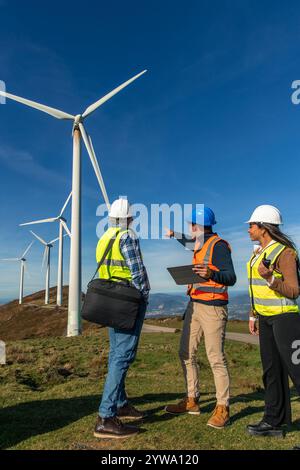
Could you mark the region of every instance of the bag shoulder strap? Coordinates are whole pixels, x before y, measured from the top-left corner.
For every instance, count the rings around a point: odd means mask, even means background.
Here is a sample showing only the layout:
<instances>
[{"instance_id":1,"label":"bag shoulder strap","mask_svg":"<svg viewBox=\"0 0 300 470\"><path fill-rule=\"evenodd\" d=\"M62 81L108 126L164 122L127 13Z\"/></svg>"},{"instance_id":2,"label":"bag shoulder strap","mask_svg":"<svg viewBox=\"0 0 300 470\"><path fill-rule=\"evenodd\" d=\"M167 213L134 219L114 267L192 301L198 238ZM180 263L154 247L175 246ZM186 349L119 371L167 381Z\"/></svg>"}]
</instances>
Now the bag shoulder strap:
<instances>
[{"instance_id":1,"label":"bag shoulder strap","mask_svg":"<svg viewBox=\"0 0 300 470\"><path fill-rule=\"evenodd\" d=\"M107 255L111 249L115 241L121 230L121 229L115 233L109 241L107 248L106 248L102 257L98 263L97 268L92 278L92 280L94 279L96 275L104 261Z\"/></svg>"},{"instance_id":2,"label":"bag shoulder strap","mask_svg":"<svg viewBox=\"0 0 300 470\"><path fill-rule=\"evenodd\" d=\"M299 257L297 252L296 257L297 274L298 279L299 291L300 289L300 262Z\"/></svg>"}]
</instances>

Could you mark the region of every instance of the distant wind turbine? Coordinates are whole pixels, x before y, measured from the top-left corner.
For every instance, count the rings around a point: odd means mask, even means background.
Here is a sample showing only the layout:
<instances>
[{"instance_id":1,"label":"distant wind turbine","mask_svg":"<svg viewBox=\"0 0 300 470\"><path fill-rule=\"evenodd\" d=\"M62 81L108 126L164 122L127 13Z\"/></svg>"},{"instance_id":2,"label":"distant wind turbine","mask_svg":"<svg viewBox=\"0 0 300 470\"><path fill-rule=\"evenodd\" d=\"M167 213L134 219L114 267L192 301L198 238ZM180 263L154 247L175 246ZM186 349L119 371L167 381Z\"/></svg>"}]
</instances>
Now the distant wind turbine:
<instances>
[{"instance_id":1,"label":"distant wind turbine","mask_svg":"<svg viewBox=\"0 0 300 470\"><path fill-rule=\"evenodd\" d=\"M26 261L27 261L25 257L26 255L29 251L34 242L34 241L29 244L29 245L24 252L20 258L12 258L0 259L0 261L18 261L21 263L20 266L20 274L19 293L19 304L22 304L23 302L24 279L24 272L26 268Z\"/></svg>"},{"instance_id":2,"label":"distant wind turbine","mask_svg":"<svg viewBox=\"0 0 300 470\"><path fill-rule=\"evenodd\" d=\"M43 257L42 265L42 269L46 260L46 275L45 296L45 305L49 304L49 297L50 277L50 251L53 246L54 243L60 239L58 238L57 238L49 242L48 243L39 236L35 233L35 232L31 231L30 232L39 242L45 246Z\"/></svg>"},{"instance_id":3,"label":"distant wind turbine","mask_svg":"<svg viewBox=\"0 0 300 470\"><path fill-rule=\"evenodd\" d=\"M72 194L72 191L68 197L63 206L58 216L46 219L39 220L20 224L20 226L24 226L28 225L44 223L59 222L59 240L58 263L58 268L57 289L57 305L60 306L62 305L62 299L63 277L63 235L64 229L71 239L71 234L66 222L66 220L63 216Z\"/></svg>"},{"instance_id":4,"label":"distant wind turbine","mask_svg":"<svg viewBox=\"0 0 300 470\"><path fill-rule=\"evenodd\" d=\"M23 98L22 98L0 90L0 95L41 111L50 115L58 119L73 121L73 147L72 204L71 236L70 259L69 294L68 317L68 323L67 336L75 336L80 334L81 286L81 137L83 140L92 164L105 201L108 209L110 205L105 186L91 140L84 127L83 121L99 107L146 72L146 69L110 92L90 106L81 114L73 115L51 107Z\"/></svg>"}]
</instances>

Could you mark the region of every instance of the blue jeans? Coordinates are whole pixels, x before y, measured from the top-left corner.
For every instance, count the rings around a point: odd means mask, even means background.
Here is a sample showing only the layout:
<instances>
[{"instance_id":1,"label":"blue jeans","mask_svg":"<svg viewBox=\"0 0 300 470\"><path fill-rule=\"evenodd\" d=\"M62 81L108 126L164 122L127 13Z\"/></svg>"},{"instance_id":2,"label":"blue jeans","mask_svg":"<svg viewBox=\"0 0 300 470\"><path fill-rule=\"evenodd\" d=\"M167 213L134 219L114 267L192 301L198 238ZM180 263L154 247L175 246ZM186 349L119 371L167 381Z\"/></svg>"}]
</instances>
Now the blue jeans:
<instances>
[{"instance_id":1,"label":"blue jeans","mask_svg":"<svg viewBox=\"0 0 300 470\"><path fill-rule=\"evenodd\" d=\"M107 418L116 416L118 408L127 404L127 398L125 390L125 383L126 375L130 365L132 364L136 356L139 341L147 306L147 302L143 302L140 307L134 330L125 332L121 330L113 328L109 328L110 347L108 367L108 372L105 383L102 398L99 409L99 415L103 418Z\"/></svg>"}]
</instances>

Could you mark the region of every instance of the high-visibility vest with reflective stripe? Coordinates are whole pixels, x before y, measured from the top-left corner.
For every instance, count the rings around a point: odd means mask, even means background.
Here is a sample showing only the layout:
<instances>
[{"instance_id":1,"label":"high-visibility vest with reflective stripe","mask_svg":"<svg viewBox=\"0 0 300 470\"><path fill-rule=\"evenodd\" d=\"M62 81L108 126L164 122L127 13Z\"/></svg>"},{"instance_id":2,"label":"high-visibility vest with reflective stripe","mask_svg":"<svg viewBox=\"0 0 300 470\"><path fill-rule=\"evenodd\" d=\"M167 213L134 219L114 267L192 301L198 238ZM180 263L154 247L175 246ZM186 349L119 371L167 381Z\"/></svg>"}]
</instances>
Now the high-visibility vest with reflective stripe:
<instances>
[{"instance_id":1,"label":"high-visibility vest with reflective stripe","mask_svg":"<svg viewBox=\"0 0 300 470\"><path fill-rule=\"evenodd\" d=\"M228 289L226 285L220 284L210 279L205 282L191 285L188 288L188 293L193 299L198 300L210 301L213 300L221 300L228 301ZM198 264L202 263L208 266L211 270L216 271L220 269L212 264L212 260L214 248L217 242L221 240L225 242L231 251L230 245L226 241L221 239L217 234L215 234L207 240L204 244L200 250L196 244L194 252L193 264Z\"/></svg>"},{"instance_id":2,"label":"high-visibility vest with reflective stripe","mask_svg":"<svg viewBox=\"0 0 300 470\"><path fill-rule=\"evenodd\" d=\"M117 227L110 227L103 235L100 239L97 245L96 252L96 259L98 263L103 255L106 249L111 238L115 237L115 240L109 253L107 254L105 259L99 270L99 277L103 279L109 279L115 276L126 280L131 281L132 279L131 273L120 250L120 238L124 233L129 231L126 229L121 229ZM118 281L118 279L111 279L114 281Z\"/></svg>"},{"instance_id":3,"label":"high-visibility vest with reflective stripe","mask_svg":"<svg viewBox=\"0 0 300 470\"><path fill-rule=\"evenodd\" d=\"M258 268L264 257L271 260L271 265L274 266L277 259L286 247L278 242L275 242L263 249L255 261L254 260L256 254L253 255L247 265L250 297L252 305L252 309L259 314L266 316L275 315L290 312L299 312L299 308L295 299L290 299L271 289L264 278L259 275ZM274 269L273 274L275 278L282 279L282 274Z\"/></svg>"}]
</instances>

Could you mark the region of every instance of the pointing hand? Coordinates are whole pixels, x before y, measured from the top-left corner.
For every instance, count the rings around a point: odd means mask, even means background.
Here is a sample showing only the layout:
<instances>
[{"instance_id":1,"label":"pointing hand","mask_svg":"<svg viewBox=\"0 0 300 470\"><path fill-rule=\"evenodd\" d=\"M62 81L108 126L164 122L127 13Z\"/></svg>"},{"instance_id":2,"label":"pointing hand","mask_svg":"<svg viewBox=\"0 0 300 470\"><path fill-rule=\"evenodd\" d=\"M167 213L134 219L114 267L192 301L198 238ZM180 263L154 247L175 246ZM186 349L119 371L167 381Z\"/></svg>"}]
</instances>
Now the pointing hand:
<instances>
[{"instance_id":1,"label":"pointing hand","mask_svg":"<svg viewBox=\"0 0 300 470\"><path fill-rule=\"evenodd\" d=\"M174 231L171 230L167 228L165 228L165 235L167 238L171 238L174 237Z\"/></svg>"}]
</instances>

